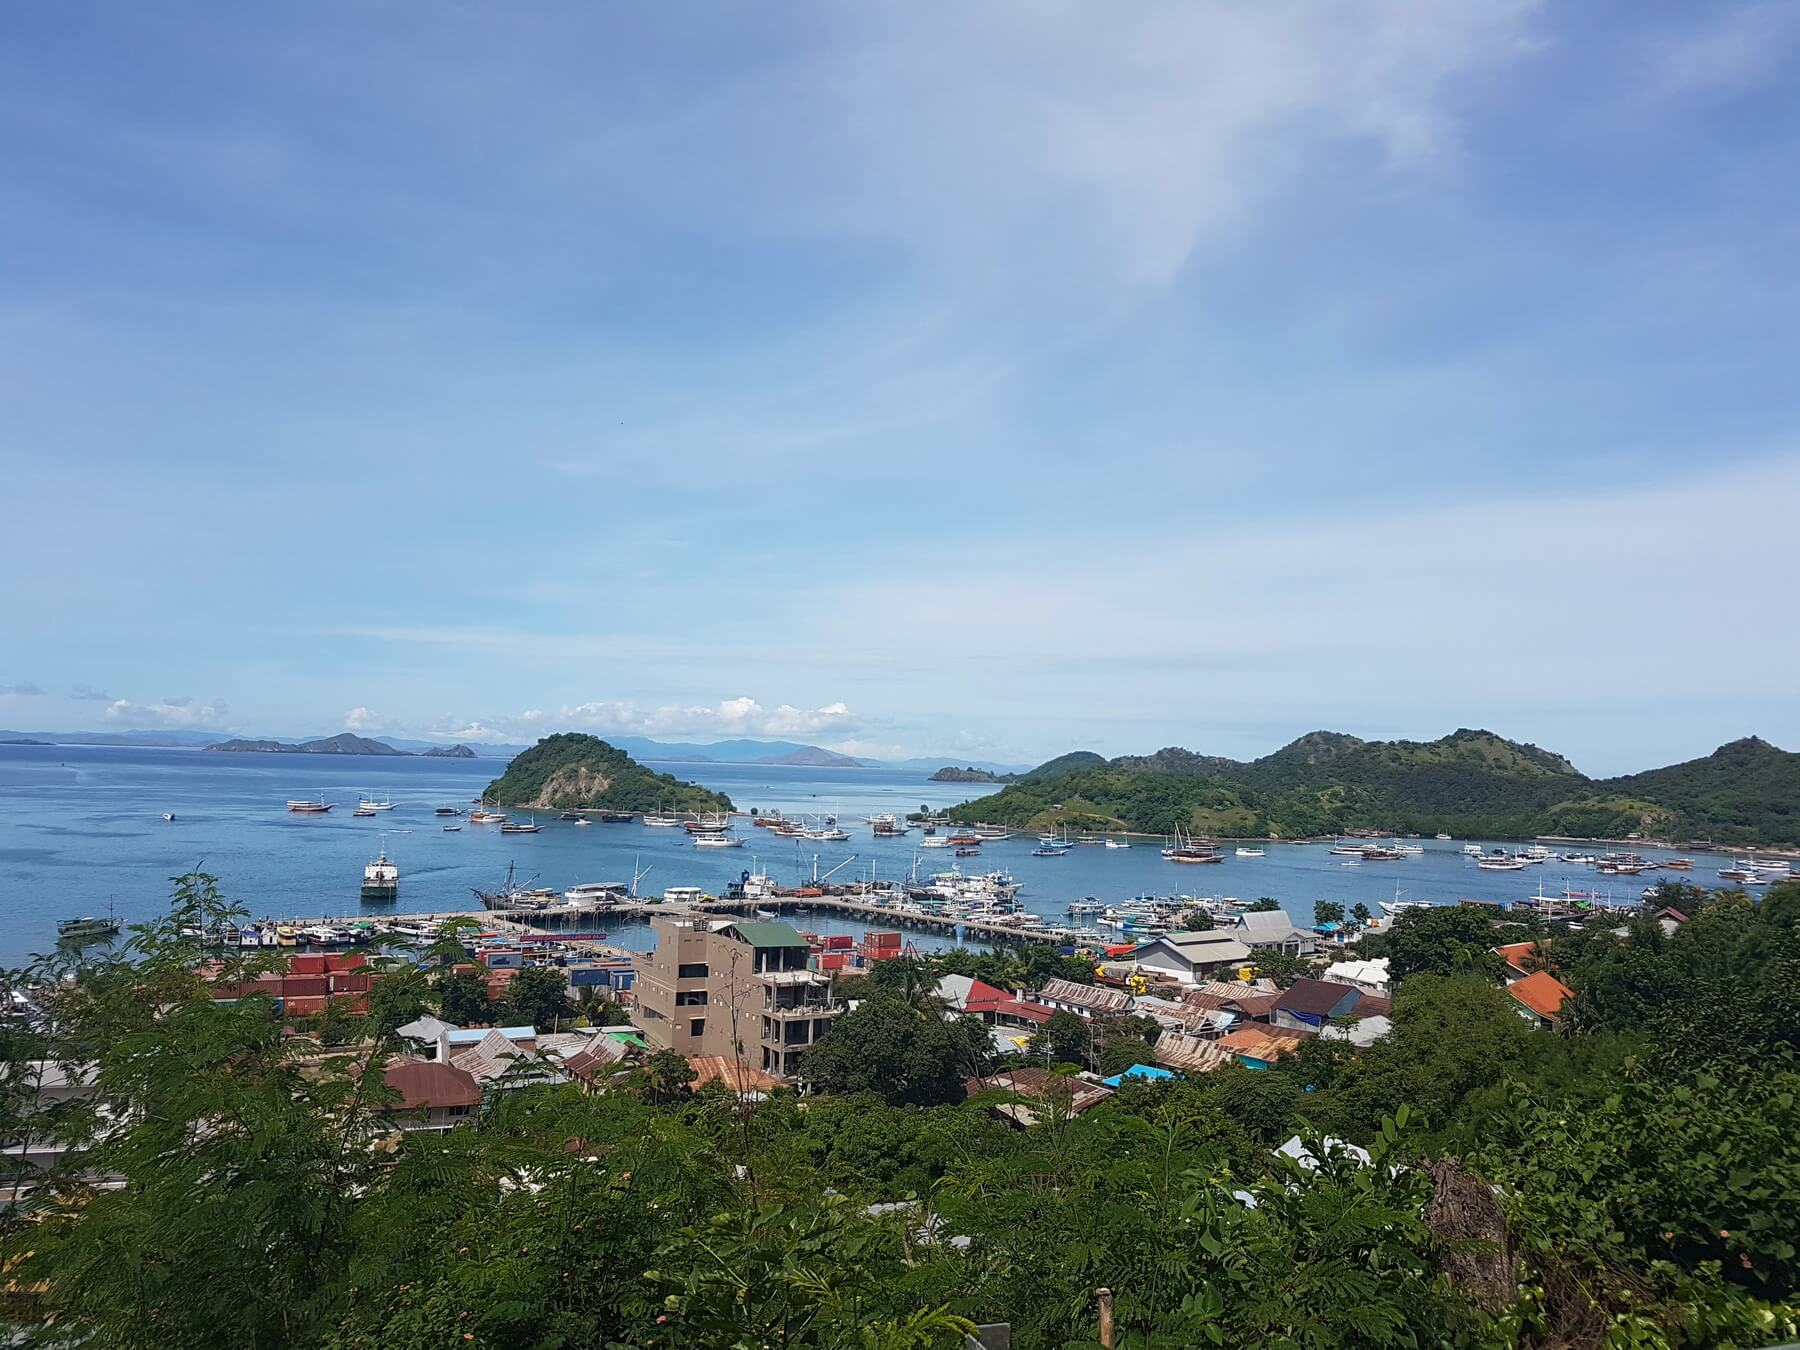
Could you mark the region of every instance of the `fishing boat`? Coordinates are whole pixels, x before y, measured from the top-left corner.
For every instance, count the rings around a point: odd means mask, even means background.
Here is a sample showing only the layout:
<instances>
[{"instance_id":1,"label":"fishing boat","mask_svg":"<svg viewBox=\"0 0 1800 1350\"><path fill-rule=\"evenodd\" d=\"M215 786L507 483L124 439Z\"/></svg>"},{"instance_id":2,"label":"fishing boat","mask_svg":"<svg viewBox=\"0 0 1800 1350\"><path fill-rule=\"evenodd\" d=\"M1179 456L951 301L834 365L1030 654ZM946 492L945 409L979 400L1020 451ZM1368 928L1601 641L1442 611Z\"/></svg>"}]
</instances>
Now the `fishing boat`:
<instances>
[{"instance_id":1,"label":"fishing boat","mask_svg":"<svg viewBox=\"0 0 1800 1350\"><path fill-rule=\"evenodd\" d=\"M373 817L378 813L373 808L359 805L353 812L354 817Z\"/></svg>"},{"instance_id":2,"label":"fishing boat","mask_svg":"<svg viewBox=\"0 0 1800 1350\"><path fill-rule=\"evenodd\" d=\"M391 901L397 898L399 878L397 865L386 857L383 849L376 859L366 865L360 889L360 897L366 901Z\"/></svg>"},{"instance_id":3,"label":"fishing boat","mask_svg":"<svg viewBox=\"0 0 1800 1350\"><path fill-rule=\"evenodd\" d=\"M334 804L326 803L322 798L316 802L309 800L288 800L286 806L288 811L301 814L320 814L329 812Z\"/></svg>"},{"instance_id":4,"label":"fishing boat","mask_svg":"<svg viewBox=\"0 0 1800 1350\"><path fill-rule=\"evenodd\" d=\"M120 929L120 924L110 915L104 918L87 916L60 920L57 924L58 941L83 941L116 935Z\"/></svg>"},{"instance_id":5,"label":"fishing boat","mask_svg":"<svg viewBox=\"0 0 1800 1350\"><path fill-rule=\"evenodd\" d=\"M735 835L711 833L704 833L693 836L693 843L695 848L735 848L744 846L745 840Z\"/></svg>"},{"instance_id":6,"label":"fishing boat","mask_svg":"<svg viewBox=\"0 0 1800 1350\"><path fill-rule=\"evenodd\" d=\"M541 831L541 827L533 819L528 823L524 823L507 820L503 820L500 825L500 834L533 834Z\"/></svg>"},{"instance_id":7,"label":"fishing boat","mask_svg":"<svg viewBox=\"0 0 1800 1350\"><path fill-rule=\"evenodd\" d=\"M1235 849L1235 856L1243 858L1261 858L1265 856L1265 850L1258 848L1244 847L1240 846Z\"/></svg>"},{"instance_id":8,"label":"fishing boat","mask_svg":"<svg viewBox=\"0 0 1800 1350\"><path fill-rule=\"evenodd\" d=\"M459 825L445 825L443 828L443 832L460 832L462 827Z\"/></svg>"}]
</instances>

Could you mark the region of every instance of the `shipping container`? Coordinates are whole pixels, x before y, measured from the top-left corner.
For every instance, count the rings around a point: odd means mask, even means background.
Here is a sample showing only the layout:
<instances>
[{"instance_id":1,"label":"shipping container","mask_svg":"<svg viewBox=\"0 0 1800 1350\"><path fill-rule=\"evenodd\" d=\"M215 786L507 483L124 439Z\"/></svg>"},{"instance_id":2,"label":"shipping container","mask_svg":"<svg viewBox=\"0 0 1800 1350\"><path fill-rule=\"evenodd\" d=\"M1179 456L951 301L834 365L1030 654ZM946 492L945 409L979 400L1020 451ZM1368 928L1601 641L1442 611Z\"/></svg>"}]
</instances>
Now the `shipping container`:
<instances>
[{"instance_id":1,"label":"shipping container","mask_svg":"<svg viewBox=\"0 0 1800 1350\"><path fill-rule=\"evenodd\" d=\"M315 975L289 975L282 979L282 995L285 1000L291 1000L297 997L305 998L312 997L324 998L329 992L329 980L324 974Z\"/></svg>"},{"instance_id":2,"label":"shipping container","mask_svg":"<svg viewBox=\"0 0 1800 1350\"><path fill-rule=\"evenodd\" d=\"M826 938L825 943L826 948L831 951L847 951L852 947L853 943L851 936L847 935L833 935Z\"/></svg>"},{"instance_id":3,"label":"shipping container","mask_svg":"<svg viewBox=\"0 0 1800 1350\"><path fill-rule=\"evenodd\" d=\"M322 996L284 997L283 1008L285 1016L292 1018L318 1015L324 1012L328 999Z\"/></svg>"},{"instance_id":4,"label":"shipping container","mask_svg":"<svg viewBox=\"0 0 1800 1350\"><path fill-rule=\"evenodd\" d=\"M289 968L290 975L324 975L327 970L327 957L322 954L299 954L292 957Z\"/></svg>"}]
</instances>

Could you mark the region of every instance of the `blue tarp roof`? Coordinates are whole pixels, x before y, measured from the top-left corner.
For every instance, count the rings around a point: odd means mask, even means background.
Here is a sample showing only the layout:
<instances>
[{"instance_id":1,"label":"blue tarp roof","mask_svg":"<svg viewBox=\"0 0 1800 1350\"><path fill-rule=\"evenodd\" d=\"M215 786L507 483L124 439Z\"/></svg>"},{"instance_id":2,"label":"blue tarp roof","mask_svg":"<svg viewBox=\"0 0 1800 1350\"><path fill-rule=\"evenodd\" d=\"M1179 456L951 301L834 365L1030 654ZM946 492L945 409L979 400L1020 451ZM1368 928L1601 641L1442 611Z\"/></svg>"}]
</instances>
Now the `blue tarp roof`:
<instances>
[{"instance_id":1,"label":"blue tarp roof","mask_svg":"<svg viewBox=\"0 0 1800 1350\"><path fill-rule=\"evenodd\" d=\"M1124 1079L1133 1078L1154 1081L1173 1080L1177 1075L1170 1071L1159 1067L1139 1064L1132 1067L1123 1073L1103 1080L1104 1085L1110 1088L1118 1088Z\"/></svg>"}]
</instances>

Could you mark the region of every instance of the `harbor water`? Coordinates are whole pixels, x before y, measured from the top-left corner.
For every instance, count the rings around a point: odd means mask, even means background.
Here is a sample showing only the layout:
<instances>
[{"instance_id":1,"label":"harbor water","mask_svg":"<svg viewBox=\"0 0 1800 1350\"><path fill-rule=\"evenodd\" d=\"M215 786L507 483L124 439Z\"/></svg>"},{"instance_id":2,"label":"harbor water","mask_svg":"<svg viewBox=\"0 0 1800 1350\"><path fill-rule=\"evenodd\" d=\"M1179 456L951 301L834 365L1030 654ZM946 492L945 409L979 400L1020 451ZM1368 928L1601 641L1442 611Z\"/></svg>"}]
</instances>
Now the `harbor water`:
<instances>
[{"instance_id":1,"label":"harbor water","mask_svg":"<svg viewBox=\"0 0 1800 1350\"><path fill-rule=\"evenodd\" d=\"M1077 846L1061 857L1033 858L1030 835L984 846L980 857L956 859L950 849L920 849L921 833L877 840L866 823L869 814L945 807L982 792L980 786L932 783L925 772L893 769L827 769L725 764L661 764L653 767L727 793L739 809L835 815L852 839L839 843L781 840L740 821L743 849L696 849L684 832L634 823L577 825L540 812L541 833L516 836L432 814L439 804L464 809L504 767L502 760L268 754L104 747L0 745L0 964L16 965L53 946L58 919L111 912L128 925L164 910L173 875L198 867L217 876L226 895L256 916L362 916L471 909L471 888L497 889L511 864L519 884L557 887L642 877L640 893L654 896L670 885L699 886L714 894L754 865L786 884L830 873L833 881L903 878L910 872L1009 870L1023 885L1020 901L1047 923L1089 926L1065 911L1070 901L1120 902L1143 894L1277 899L1302 923L1321 899L1376 907L1380 900L1516 900L1573 886L1625 904L1659 875L1713 884L1728 858L1700 855L1692 872L1608 878L1559 860L1519 872L1479 871L1457 841L1425 840L1423 855L1347 867L1324 846L1267 844L1262 858L1237 858L1228 844L1220 865L1182 865L1161 858L1158 841L1139 839L1130 850ZM384 849L401 871L398 902L364 904L357 895L364 865ZM651 945L647 924L610 926L607 940L639 950ZM815 931L860 933L866 924L820 915L803 922ZM326 815L292 815L286 800L322 797L336 806ZM393 800L396 809L361 819L351 814L360 796ZM917 934L919 947L942 946L948 940Z\"/></svg>"}]
</instances>

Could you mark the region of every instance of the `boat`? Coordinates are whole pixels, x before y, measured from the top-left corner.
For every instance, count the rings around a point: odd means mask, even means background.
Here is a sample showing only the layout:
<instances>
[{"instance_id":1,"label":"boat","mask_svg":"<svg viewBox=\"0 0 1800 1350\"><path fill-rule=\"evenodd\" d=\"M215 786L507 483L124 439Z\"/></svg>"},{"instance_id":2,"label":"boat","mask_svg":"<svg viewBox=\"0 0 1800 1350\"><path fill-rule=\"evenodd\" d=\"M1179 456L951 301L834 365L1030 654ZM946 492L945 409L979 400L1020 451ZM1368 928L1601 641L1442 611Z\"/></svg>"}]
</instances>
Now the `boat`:
<instances>
[{"instance_id":1,"label":"boat","mask_svg":"<svg viewBox=\"0 0 1800 1350\"><path fill-rule=\"evenodd\" d=\"M360 890L362 900L389 901L397 899L399 877L397 865L387 858L383 849L376 859L366 865Z\"/></svg>"},{"instance_id":2,"label":"boat","mask_svg":"<svg viewBox=\"0 0 1800 1350\"><path fill-rule=\"evenodd\" d=\"M385 796L379 801L366 797L359 799L358 810L366 809L377 812L394 810L395 804Z\"/></svg>"},{"instance_id":3,"label":"boat","mask_svg":"<svg viewBox=\"0 0 1800 1350\"><path fill-rule=\"evenodd\" d=\"M459 825L447 825L443 827L443 832L459 832L463 828Z\"/></svg>"},{"instance_id":4,"label":"boat","mask_svg":"<svg viewBox=\"0 0 1800 1350\"><path fill-rule=\"evenodd\" d=\"M259 946L266 949L276 947L280 945L279 929L274 925L265 923L261 928L259 934Z\"/></svg>"},{"instance_id":5,"label":"boat","mask_svg":"<svg viewBox=\"0 0 1800 1350\"><path fill-rule=\"evenodd\" d=\"M1396 917L1403 912L1410 909L1428 909L1432 907L1430 901L1406 901L1396 897L1393 901L1378 901L1378 906L1388 917Z\"/></svg>"},{"instance_id":6,"label":"boat","mask_svg":"<svg viewBox=\"0 0 1800 1350\"><path fill-rule=\"evenodd\" d=\"M161 814L164 822L174 822L176 818L173 812L166 811Z\"/></svg>"},{"instance_id":7,"label":"boat","mask_svg":"<svg viewBox=\"0 0 1800 1350\"><path fill-rule=\"evenodd\" d=\"M1462 852L1467 855L1477 856L1478 857L1483 855L1484 851L1481 845L1472 843L1462 845Z\"/></svg>"},{"instance_id":8,"label":"boat","mask_svg":"<svg viewBox=\"0 0 1800 1350\"><path fill-rule=\"evenodd\" d=\"M353 817L373 817L378 813L375 809L365 806L358 806L353 812Z\"/></svg>"},{"instance_id":9,"label":"boat","mask_svg":"<svg viewBox=\"0 0 1800 1350\"><path fill-rule=\"evenodd\" d=\"M500 824L506 822L508 818L507 813L489 810L483 798L480 803L480 809L469 812L468 821L472 824Z\"/></svg>"},{"instance_id":10,"label":"boat","mask_svg":"<svg viewBox=\"0 0 1800 1350\"><path fill-rule=\"evenodd\" d=\"M904 836L910 828L891 813L878 813L867 818L875 837L897 837Z\"/></svg>"},{"instance_id":11,"label":"boat","mask_svg":"<svg viewBox=\"0 0 1800 1350\"><path fill-rule=\"evenodd\" d=\"M623 903L630 899L630 888L627 882L620 881L600 883L581 883L570 887L563 892L564 902L573 907L590 907Z\"/></svg>"},{"instance_id":12,"label":"boat","mask_svg":"<svg viewBox=\"0 0 1800 1350\"><path fill-rule=\"evenodd\" d=\"M559 813L558 819L562 821L571 822L579 822L584 819L578 812L571 810L565 810Z\"/></svg>"},{"instance_id":13,"label":"boat","mask_svg":"<svg viewBox=\"0 0 1800 1350\"><path fill-rule=\"evenodd\" d=\"M1519 871L1524 869L1527 864L1521 859L1505 856L1485 856L1477 860L1476 865L1478 869L1494 871Z\"/></svg>"},{"instance_id":14,"label":"boat","mask_svg":"<svg viewBox=\"0 0 1800 1350\"><path fill-rule=\"evenodd\" d=\"M947 842L954 847L971 846L978 847L983 841L982 837L974 832L965 832L953 833L947 837Z\"/></svg>"},{"instance_id":15,"label":"boat","mask_svg":"<svg viewBox=\"0 0 1800 1350\"><path fill-rule=\"evenodd\" d=\"M659 813L647 813L643 815L642 822L646 827L657 828L679 828L683 823L680 817Z\"/></svg>"},{"instance_id":16,"label":"boat","mask_svg":"<svg viewBox=\"0 0 1800 1350\"><path fill-rule=\"evenodd\" d=\"M1452 837L1451 834L1440 832L1434 836L1437 841L1450 841Z\"/></svg>"},{"instance_id":17,"label":"boat","mask_svg":"<svg viewBox=\"0 0 1800 1350\"><path fill-rule=\"evenodd\" d=\"M979 846L973 846L965 845L956 847L954 851L955 856L960 857L969 857L980 856L981 850Z\"/></svg>"},{"instance_id":18,"label":"boat","mask_svg":"<svg viewBox=\"0 0 1800 1350\"><path fill-rule=\"evenodd\" d=\"M1003 828L987 828L974 831L975 837L982 842L1002 842L1008 840L1011 836L1010 831Z\"/></svg>"},{"instance_id":19,"label":"boat","mask_svg":"<svg viewBox=\"0 0 1800 1350\"><path fill-rule=\"evenodd\" d=\"M1104 847L1108 849L1128 849L1132 847L1131 842L1114 839L1109 837L1104 840Z\"/></svg>"},{"instance_id":20,"label":"boat","mask_svg":"<svg viewBox=\"0 0 1800 1350\"><path fill-rule=\"evenodd\" d=\"M696 848L735 848L744 846L745 839L732 835L707 832L694 835L693 843Z\"/></svg>"},{"instance_id":21,"label":"boat","mask_svg":"<svg viewBox=\"0 0 1800 1350\"><path fill-rule=\"evenodd\" d=\"M690 834L696 835L714 833L724 833L730 829L731 821L729 815L714 813L709 815L698 815L683 821L683 828Z\"/></svg>"},{"instance_id":22,"label":"boat","mask_svg":"<svg viewBox=\"0 0 1800 1350\"><path fill-rule=\"evenodd\" d=\"M1347 859L1340 861L1339 866L1349 868L1357 868L1362 865L1362 861L1359 857L1355 859Z\"/></svg>"},{"instance_id":23,"label":"boat","mask_svg":"<svg viewBox=\"0 0 1800 1350\"><path fill-rule=\"evenodd\" d=\"M524 823L503 820L500 825L500 834L528 834L540 832L541 828L534 819L528 823Z\"/></svg>"},{"instance_id":24,"label":"boat","mask_svg":"<svg viewBox=\"0 0 1800 1350\"><path fill-rule=\"evenodd\" d=\"M1037 847L1031 850L1030 856L1037 857L1059 857L1064 856L1070 851L1067 847L1055 844L1041 844Z\"/></svg>"},{"instance_id":25,"label":"boat","mask_svg":"<svg viewBox=\"0 0 1800 1350\"><path fill-rule=\"evenodd\" d=\"M57 924L58 941L82 941L117 935L121 925L110 915L104 918L87 916L60 920Z\"/></svg>"},{"instance_id":26,"label":"boat","mask_svg":"<svg viewBox=\"0 0 1800 1350\"><path fill-rule=\"evenodd\" d=\"M264 932L255 925L245 925L239 929L237 943L240 949L256 949L263 945Z\"/></svg>"},{"instance_id":27,"label":"boat","mask_svg":"<svg viewBox=\"0 0 1800 1350\"><path fill-rule=\"evenodd\" d=\"M1235 849L1235 856L1243 858L1261 858L1266 856L1264 849L1245 847L1240 846Z\"/></svg>"},{"instance_id":28,"label":"boat","mask_svg":"<svg viewBox=\"0 0 1800 1350\"><path fill-rule=\"evenodd\" d=\"M452 817L461 816L463 813L461 809L453 805L441 805L435 808L434 814L441 817Z\"/></svg>"},{"instance_id":29,"label":"boat","mask_svg":"<svg viewBox=\"0 0 1800 1350\"><path fill-rule=\"evenodd\" d=\"M938 849L952 847L950 840L944 837L931 837L922 839L919 846L926 849Z\"/></svg>"},{"instance_id":30,"label":"boat","mask_svg":"<svg viewBox=\"0 0 1800 1350\"><path fill-rule=\"evenodd\" d=\"M300 814L320 814L329 812L334 804L326 803L322 798L316 802L309 800L288 800L286 806L288 811Z\"/></svg>"},{"instance_id":31,"label":"boat","mask_svg":"<svg viewBox=\"0 0 1800 1350\"><path fill-rule=\"evenodd\" d=\"M281 924L276 927L277 945L283 947L291 947L298 945L298 936L294 927L289 924Z\"/></svg>"}]
</instances>

